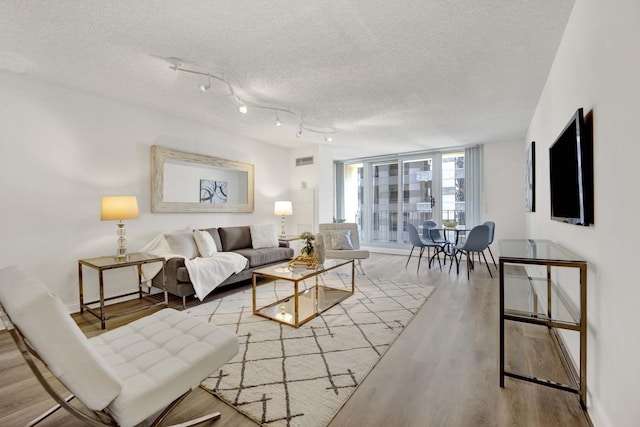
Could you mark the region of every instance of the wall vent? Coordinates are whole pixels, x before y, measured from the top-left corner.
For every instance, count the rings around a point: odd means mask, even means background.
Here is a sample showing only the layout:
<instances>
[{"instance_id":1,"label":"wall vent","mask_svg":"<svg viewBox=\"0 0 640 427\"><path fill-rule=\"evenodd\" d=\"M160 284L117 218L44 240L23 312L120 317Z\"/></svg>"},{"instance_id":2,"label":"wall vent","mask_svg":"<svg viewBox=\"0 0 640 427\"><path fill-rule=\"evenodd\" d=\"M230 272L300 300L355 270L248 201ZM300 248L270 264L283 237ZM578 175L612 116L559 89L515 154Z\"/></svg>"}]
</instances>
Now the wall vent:
<instances>
[{"instance_id":1,"label":"wall vent","mask_svg":"<svg viewBox=\"0 0 640 427\"><path fill-rule=\"evenodd\" d=\"M306 157L296 158L296 166L299 166L310 165L314 164L314 158L313 156L310 156Z\"/></svg>"}]
</instances>

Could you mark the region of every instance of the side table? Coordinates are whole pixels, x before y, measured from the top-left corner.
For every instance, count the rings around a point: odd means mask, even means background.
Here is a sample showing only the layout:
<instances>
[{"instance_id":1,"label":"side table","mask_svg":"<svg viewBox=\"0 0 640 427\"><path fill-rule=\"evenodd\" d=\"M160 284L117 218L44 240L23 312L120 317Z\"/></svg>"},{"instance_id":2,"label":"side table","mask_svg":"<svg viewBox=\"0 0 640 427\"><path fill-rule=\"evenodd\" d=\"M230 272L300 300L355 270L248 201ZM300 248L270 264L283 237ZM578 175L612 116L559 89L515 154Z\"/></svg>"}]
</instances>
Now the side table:
<instances>
[{"instance_id":1,"label":"side table","mask_svg":"<svg viewBox=\"0 0 640 427\"><path fill-rule=\"evenodd\" d=\"M106 256L102 257L78 260L79 293L80 309L81 313L85 310L97 317L101 322L101 329L105 329L107 319L128 314L160 305L168 306L168 295L166 289L163 289L164 293L164 300L160 302L156 302L146 306L106 316L105 311L105 301L136 294L136 292L141 300L143 296L142 285L142 265L150 263L162 262L162 268L161 273L164 281L165 258L153 255L144 253L131 253L126 258L120 259L114 256ZM115 269L124 267L137 267L138 283L138 289L137 291L111 296L105 299L104 292L104 288L103 271L108 270ZM98 270L99 292L99 300L85 302L83 292L83 265ZM93 308L89 305L99 303L99 307Z\"/></svg>"}]
</instances>

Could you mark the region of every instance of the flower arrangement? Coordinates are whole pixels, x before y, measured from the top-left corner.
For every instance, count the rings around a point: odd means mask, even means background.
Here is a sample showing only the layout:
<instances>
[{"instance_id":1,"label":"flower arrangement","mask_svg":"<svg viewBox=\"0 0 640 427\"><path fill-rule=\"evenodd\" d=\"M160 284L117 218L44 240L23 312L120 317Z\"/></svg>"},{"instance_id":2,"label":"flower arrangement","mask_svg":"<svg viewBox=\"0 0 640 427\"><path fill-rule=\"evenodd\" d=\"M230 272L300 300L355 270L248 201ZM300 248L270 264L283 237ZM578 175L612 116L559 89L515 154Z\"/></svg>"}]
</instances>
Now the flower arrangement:
<instances>
[{"instance_id":1,"label":"flower arrangement","mask_svg":"<svg viewBox=\"0 0 640 427\"><path fill-rule=\"evenodd\" d=\"M300 236L300 238L304 241L304 245L301 250L301 255L305 255L310 257L314 255L314 249L313 242L315 239L315 235L309 232L303 232Z\"/></svg>"},{"instance_id":2,"label":"flower arrangement","mask_svg":"<svg viewBox=\"0 0 640 427\"><path fill-rule=\"evenodd\" d=\"M301 255L293 258L289 263L289 270L302 269L317 269L320 265L318 260L314 255L315 249L313 243L315 239L315 235L309 232L305 232L300 235L300 239L304 240L304 245L301 250Z\"/></svg>"}]
</instances>

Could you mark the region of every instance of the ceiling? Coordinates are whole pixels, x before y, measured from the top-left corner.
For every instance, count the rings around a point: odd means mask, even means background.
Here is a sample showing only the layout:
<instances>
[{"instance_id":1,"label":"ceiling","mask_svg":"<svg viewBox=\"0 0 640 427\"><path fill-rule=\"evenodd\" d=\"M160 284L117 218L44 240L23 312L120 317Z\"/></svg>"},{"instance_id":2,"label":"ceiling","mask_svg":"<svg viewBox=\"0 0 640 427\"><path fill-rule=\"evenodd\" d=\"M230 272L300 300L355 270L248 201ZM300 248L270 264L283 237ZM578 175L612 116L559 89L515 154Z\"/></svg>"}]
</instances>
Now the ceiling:
<instances>
[{"instance_id":1,"label":"ceiling","mask_svg":"<svg viewBox=\"0 0 640 427\"><path fill-rule=\"evenodd\" d=\"M16 72L168 113L284 147L299 147L308 144L331 144L336 159L441 148L496 141L523 141L575 0L321 0L219 1L84 0L50 1L0 0L0 69ZM249 105L248 114L240 114L228 86L214 79L207 94L197 90L207 77L171 70L168 58L180 58L185 68L224 77L239 98ZM305 128L335 132L332 143L325 142L323 134L306 130L297 138L301 118ZM269 108L293 111L278 114L284 126L275 127L275 112Z\"/></svg>"}]
</instances>

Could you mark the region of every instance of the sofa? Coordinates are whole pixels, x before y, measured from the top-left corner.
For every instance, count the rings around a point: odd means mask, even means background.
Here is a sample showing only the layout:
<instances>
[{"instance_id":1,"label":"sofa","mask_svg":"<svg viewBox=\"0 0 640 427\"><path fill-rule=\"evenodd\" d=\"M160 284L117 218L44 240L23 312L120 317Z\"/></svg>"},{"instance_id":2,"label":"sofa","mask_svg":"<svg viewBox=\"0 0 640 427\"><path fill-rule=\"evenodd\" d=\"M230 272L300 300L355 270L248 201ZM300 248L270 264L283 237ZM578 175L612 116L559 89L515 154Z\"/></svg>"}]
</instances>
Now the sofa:
<instances>
[{"instance_id":1,"label":"sofa","mask_svg":"<svg viewBox=\"0 0 640 427\"><path fill-rule=\"evenodd\" d=\"M235 226L231 227L223 227L211 228L200 230L210 234L216 247L213 251L222 252L232 252L241 255L247 259L246 267L238 273L234 273L216 287L221 287L237 283L252 278L252 272L257 269L287 261L293 257L294 252L287 242L281 242L277 240L277 230L262 226ZM166 257L165 274L165 282L163 287L161 273L156 274L152 280L152 285L157 288L166 289L168 293L182 298L183 309L186 305L186 297L195 295L195 290L192 284L185 262L185 258L191 259L195 256L199 256L198 247L191 231L182 230L177 233L165 233L164 235L173 253L178 253L182 256ZM267 230L269 234L273 234L273 239L269 239L264 244L264 238L260 239L261 243L256 246L257 232Z\"/></svg>"}]
</instances>

